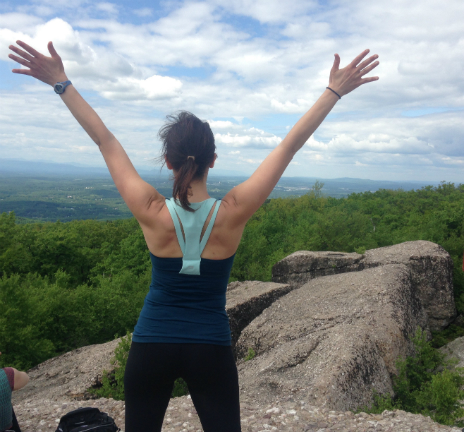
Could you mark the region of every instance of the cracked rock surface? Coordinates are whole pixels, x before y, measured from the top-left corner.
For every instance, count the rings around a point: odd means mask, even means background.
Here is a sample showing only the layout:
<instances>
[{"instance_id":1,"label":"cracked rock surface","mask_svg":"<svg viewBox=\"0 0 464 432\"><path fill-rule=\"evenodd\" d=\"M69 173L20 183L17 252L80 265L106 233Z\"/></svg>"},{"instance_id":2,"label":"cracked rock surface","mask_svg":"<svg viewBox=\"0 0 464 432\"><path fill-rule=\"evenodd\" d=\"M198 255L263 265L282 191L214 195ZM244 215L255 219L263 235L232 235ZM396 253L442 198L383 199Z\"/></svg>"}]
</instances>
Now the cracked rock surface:
<instances>
[{"instance_id":1,"label":"cracked rock surface","mask_svg":"<svg viewBox=\"0 0 464 432\"><path fill-rule=\"evenodd\" d=\"M392 264L398 264L405 265L410 270L413 287L417 292L427 315L428 327L433 331L441 331L452 322L456 316L452 279L453 263L451 257L440 245L427 241L410 241L391 246L368 250L362 255L356 253L299 251L288 256L274 265L272 281L280 283L287 283L293 286L301 286L310 281L319 277L351 272L358 272L369 268Z\"/></svg>"},{"instance_id":2,"label":"cracked rock surface","mask_svg":"<svg viewBox=\"0 0 464 432\"><path fill-rule=\"evenodd\" d=\"M405 265L391 264L356 272L318 278L313 280L276 301L257 318L242 332L236 347L238 359L243 359L251 347L257 355L250 361L239 361L238 367L242 392L257 399L272 402L276 397L293 395L311 405L325 406L330 409L344 411L370 405L373 401L373 389L381 394L392 393L391 375L396 372L395 361L398 357L412 354L412 344L410 338L415 332L417 327L427 329L427 318L421 302L413 286L409 269Z\"/></svg>"}]
</instances>

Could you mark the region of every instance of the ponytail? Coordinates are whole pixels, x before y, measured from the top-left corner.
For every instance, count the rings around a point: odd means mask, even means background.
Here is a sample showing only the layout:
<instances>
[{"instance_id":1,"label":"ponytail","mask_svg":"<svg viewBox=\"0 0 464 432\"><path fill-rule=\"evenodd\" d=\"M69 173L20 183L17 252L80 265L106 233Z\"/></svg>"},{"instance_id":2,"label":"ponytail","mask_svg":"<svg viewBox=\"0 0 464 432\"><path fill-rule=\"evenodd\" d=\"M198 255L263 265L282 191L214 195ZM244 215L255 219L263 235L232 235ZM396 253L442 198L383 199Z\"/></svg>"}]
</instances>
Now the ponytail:
<instances>
[{"instance_id":1,"label":"ponytail","mask_svg":"<svg viewBox=\"0 0 464 432\"><path fill-rule=\"evenodd\" d=\"M214 141L214 136L207 122L203 122L191 113L184 111L176 115L167 116L167 122L160 130L159 135L163 143L162 152L159 160L164 164L167 159L172 165L175 172L174 174L173 195L180 203L183 209L193 212L188 200L191 181L202 179L208 166L214 161L216 147Z\"/></svg>"},{"instance_id":2,"label":"ponytail","mask_svg":"<svg viewBox=\"0 0 464 432\"><path fill-rule=\"evenodd\" d=\"M190 184L195 177L196 172L198 167L195 162L193 158L189 157L185 163L183 164L174 177L173 192L173 197L177 197L177 198L181 205L185 210L193 212L194 210L191 208L188 200Z\"/></svg>"}]
</instances>

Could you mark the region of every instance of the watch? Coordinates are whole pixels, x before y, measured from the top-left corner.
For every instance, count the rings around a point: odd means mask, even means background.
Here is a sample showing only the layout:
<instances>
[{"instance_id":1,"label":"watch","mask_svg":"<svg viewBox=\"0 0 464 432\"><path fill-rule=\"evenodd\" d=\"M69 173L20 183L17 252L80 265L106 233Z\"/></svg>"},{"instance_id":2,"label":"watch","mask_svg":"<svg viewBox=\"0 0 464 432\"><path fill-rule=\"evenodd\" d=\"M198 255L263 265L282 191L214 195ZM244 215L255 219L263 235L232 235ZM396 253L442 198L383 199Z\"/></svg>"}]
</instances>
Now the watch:
<instances>
[{"instance_id":1,"label":"watch","mask_svg":"<svg viewBox=\"0 0 464 432\"><path fill-rule=\"evenodd\" d=\"M65 90L68 85L72 84L72 82L68 80L63 82L58 82L54 85L54 89L55 93L59 94L63 94Z\"/></svg>"}]
</instances>

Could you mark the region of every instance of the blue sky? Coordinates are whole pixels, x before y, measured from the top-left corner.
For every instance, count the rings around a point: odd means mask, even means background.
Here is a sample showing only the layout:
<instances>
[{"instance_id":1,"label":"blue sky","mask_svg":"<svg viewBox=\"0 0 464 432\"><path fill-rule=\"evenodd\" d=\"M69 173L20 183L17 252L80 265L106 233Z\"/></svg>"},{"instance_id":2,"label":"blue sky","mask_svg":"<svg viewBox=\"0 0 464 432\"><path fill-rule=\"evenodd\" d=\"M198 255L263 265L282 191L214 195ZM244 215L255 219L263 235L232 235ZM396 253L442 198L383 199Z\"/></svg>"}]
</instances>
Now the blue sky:
<instances>
[{"instance_id":1,"label":"blue sky","mask_svg":"<svg viewBox=\"0 0 464 432\"><path fill-rule=\"evenodd\" d=\"M83 0L38 0L34 1L3 1L0 5L0 157L96 165L102 165L103 161L96 147L80 128L50 87L26 77L11 74L14 63L8 59L8 45L21 38L43 52L51 39L64 61L66 73L123 144L136 167L150 167L160 148L157 132L167 114L186 108L210 123L217 141L219 158L215 169L250 174L326 88L334 52L340 53L343 66L366 47L379 54L381 63L375 72L381 79L344 97L294 159L284 175L327 178L348 177L393 180L452 181L461 183L464 164L464 33L462 29L464 2L457 0L367 2L359 0L287 0L284 7L280 0L138 1L94 2Z\"/></svg>"}]
</instances>

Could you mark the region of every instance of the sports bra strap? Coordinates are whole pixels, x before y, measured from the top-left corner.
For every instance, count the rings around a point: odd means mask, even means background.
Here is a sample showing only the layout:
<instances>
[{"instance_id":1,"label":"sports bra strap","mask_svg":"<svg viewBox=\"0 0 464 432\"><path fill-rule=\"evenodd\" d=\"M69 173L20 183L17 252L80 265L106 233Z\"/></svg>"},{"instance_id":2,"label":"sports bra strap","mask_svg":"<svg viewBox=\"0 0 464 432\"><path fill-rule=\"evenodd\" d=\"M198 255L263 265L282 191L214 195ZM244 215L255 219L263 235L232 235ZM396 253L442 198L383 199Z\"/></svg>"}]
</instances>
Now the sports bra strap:
<instances>
[{"instance_id":1,"label":"sports bra strap","mask_svg":"<svg viewBox=\"0 0 464 432\"><path fill-rule=\"evenodd\" d=\"M200 244L200 256L203 251L210 236L219 208L220 204L220 200L216 200L215 199L216 205L214 209L210 220L202 238ZM209 213L211 209L207 212Z\"/></svg>"},{"instance_id":2,"label":"sports bra strap","mask_svg":"<svg viewBox=\"0 0 464 432\"><path fill-rule=\"evenodd\" d=\"M189 203L196 212L190 212L185 210L178 204L174 198L166 199L166 203L175 227L177 237L183 256L183 266L179 273L181 274L200 275L200 269L201 255L211 234L220 204L216 199L210 198L200 203ZM216 206L201 241L200 240L202 230L210 212L216 202Z\"/></svg>"},{"instance_id":3,"label":"sports bra strap","mask_svg":"<svg viewBox=\"0 0 464 432\"><path fill-rule=\"evenodd\" d=\"M165 200L166 204L170 213L175 229L179 244L183 255L185 255L185 243L183 234L181 226L179 220L180 219L176 211L176 205L171 200L167 199Z\"/></svg>"}]
</instances>

